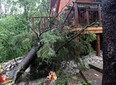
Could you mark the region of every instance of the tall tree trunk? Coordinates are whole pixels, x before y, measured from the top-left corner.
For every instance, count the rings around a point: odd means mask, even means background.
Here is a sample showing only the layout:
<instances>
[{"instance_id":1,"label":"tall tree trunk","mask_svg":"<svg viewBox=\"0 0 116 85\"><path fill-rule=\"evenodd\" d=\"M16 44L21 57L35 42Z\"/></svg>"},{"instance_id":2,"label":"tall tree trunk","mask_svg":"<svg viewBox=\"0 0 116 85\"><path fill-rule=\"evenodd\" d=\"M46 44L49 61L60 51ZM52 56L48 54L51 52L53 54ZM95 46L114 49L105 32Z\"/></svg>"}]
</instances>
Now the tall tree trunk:
<instances>
[{"instance_id":1,"label":"tall tree trunk","mask_svg":"<svg viewBox=\"0 0 116 85\"><path fill-rule=\"evenodd\" d=\"M116 0L102 0L102 7L103 5L102 9L102 13L103 25L103 64L104 62L103 67L103 78L102 85L116 85Z\"/></svg>"}]
</instances>

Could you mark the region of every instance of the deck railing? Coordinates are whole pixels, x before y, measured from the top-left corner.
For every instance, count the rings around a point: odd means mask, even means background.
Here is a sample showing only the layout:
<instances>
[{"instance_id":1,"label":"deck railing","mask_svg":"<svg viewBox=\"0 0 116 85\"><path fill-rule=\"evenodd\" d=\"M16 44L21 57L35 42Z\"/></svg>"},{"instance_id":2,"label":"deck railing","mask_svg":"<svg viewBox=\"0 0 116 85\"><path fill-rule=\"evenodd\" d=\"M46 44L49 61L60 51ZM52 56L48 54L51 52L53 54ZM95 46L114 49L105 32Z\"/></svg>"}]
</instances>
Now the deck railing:
<instances>
[{"instance_id":1,"label":"deck railing","mask_svg":"<svg viewBox=\"0 0 116 85\"><path fill-rule=\"evenodd\" d=\"M47 16L43 16L45 17L32 17L32 30L34 30L36 32L41 34L42 33L45 31L50 29L52 27L49 27L53 24L51 22L53 17Z\"/></svg>"},{"instance_id":2,"label":"deck railing","mask_svg":"<svg viewBox=\"0 0 116 85\"><path fill-rule=\"evenodd\" d=\"M66 21L65 25L71 25L69 24L76 26L76 27L85 26L90 24L94 22L97 22L100 23L96 25L101 26L102 26L101 19L101 7L100 3L94 2L74 2L74 4L72 12L70 12L70 14ZM38 31L40 33L44 31L49 28L51 27L48 27L52 25L51 20L54 18L49 16L45 16L43 17L32 17L32 29ZM65 17L67 17L66 14ZM73 26L72 27L73 29Z\"/></svg>"},{"instance_id":3,"label":"deck railing","mask_svg":"<svg viewBox=\"0 0 116 85\"><path fill-rule=\"evenodd\" d=\"M95 3L90 2L92 3L88 2L74 2L74 7L75 17L75 21L78 27L79 26L88 25L89 24L96 21L99 22L99 26L101 26L102 25L101 20L101 7L100 3L94 2Z\"/></svg>"}]
</instances>

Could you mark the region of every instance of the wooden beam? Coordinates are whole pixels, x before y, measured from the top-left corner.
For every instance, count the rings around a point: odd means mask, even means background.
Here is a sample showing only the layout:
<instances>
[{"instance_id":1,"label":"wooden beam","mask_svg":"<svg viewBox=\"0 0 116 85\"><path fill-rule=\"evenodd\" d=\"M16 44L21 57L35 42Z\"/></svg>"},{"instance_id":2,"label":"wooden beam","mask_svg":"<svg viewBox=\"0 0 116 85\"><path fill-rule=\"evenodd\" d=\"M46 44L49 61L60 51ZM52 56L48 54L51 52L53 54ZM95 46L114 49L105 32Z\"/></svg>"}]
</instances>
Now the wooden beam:
<instances>
[{"instance_id":1,"label":"wooden beam","mask_svg":"<svg viewBox=\"0 0 116 85\"><path fill-rule=\"evenodd\" d=\"M98 67L92 64L89 64L90 68L91 68L101 73L103 73L103 68Z\"/></svg>"},{"instance_id":2,"label":"wooden beam","mask_svg":"<svg viewBox=\"0 0 116 85\"><path fill-rule=\"evenodd\" d=\"M100 35L102 32L102 27L88 27L86 30L88 31L84 31L83 34L87 34L94 33L96 34L96 56L100 56ZM77 28L69 30L69 32L73 32L82 30L82 28L78 28L77 26Z\"/></svg>"},{"instance_id":3,"label":"wooden beam","mask_svg":"<svg viewBox=\"0 0 116 85\"><path fill-rule=\"evenodd\" d=\"M57 14L59 10L60 2L62 0L57 0L56 3L56 7L55 5L56 11Z\"/></svg>"},{"instance_id":4,"label":"wooden beam","mask_svg":"<svg viewBox=\"0 0 116 85\"><path fill-rule=\"evenodd\" d=\"M101 14L102 16L101 11L101 7L99 3L98 8L98 14L99 18L100 26L102 26L102 21Z\"/></svg>"},{"instance_id":5,"label":"wooden beam","mask_svg":"<svg viewBox=\"0 0 116 85\"><path fill-rule=\"evenodd\" d=\"M96 56L100 56L100 34L97 34L96 39L97 40L96 43Z\"/></svg>"},{"instance_id":6,"label":"wooden beam","mask_svg":"<svg viewBox=\"0 0 116 85\"><path fill-rule=\"evenodd\" d=\"M75 20L77 27L79 23L79 19L78 8L77 3L74 3L75 13Z\"/></svg>"},{"instance_id":7,"label":"wooden beam","mask_svg":"<svg viewBox=\"0 0 116 85\"><path fill-rule=\"evenodd\" d=\"M84 33L86 34L91 33L96 33L94 34L102 33L102 29L103 31L102 27L88 27ZM73 32L82 30L83 29L78 27L76 28L70 29L69 32Z\"/></svg>"},{"instance_id":8,"label":"wooden beam","mask_svg":"<svg viewBox=\"0 0 116 85\"><path fill-rule=\"evenodd\" d=\"M50 0L50 12L51 14L52 6L52 0Z\"/></svg>"},{"instance_id":9,"label":"wooden beam","mask_svg":"<svg viewBox=\"0 0 116 85\"><path fill-rule=\"evenodd\" d=\"M86 10L86 17L87 25L91 24L90 23L89 18L89 12L90 11Z\"/></svg>"}]
</instances>

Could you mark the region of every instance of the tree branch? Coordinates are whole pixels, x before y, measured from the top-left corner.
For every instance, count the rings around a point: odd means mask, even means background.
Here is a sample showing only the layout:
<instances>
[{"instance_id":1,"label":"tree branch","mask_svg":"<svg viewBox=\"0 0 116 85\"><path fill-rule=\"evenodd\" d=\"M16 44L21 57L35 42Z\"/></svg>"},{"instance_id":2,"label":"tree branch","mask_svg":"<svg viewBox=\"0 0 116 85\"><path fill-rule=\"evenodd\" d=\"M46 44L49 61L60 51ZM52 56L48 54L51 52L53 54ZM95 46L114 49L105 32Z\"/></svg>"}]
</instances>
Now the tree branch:
<instances>
[{"instance_id":1,"label":"tree branch","mask_svg":"<svg viewBox=\"0 0 116 85\"><path fill-rule=\"evenodd\" d=\"M63 48L63 47L69 43L78 36L83 32L89 27L96 24L96 22L91 23L90 25L86 25L82 30L77 33L69 39L68 40L67 42L66 42L57 49L56 54L58 54L59 50Z\"/></svg>"}]
</instances>

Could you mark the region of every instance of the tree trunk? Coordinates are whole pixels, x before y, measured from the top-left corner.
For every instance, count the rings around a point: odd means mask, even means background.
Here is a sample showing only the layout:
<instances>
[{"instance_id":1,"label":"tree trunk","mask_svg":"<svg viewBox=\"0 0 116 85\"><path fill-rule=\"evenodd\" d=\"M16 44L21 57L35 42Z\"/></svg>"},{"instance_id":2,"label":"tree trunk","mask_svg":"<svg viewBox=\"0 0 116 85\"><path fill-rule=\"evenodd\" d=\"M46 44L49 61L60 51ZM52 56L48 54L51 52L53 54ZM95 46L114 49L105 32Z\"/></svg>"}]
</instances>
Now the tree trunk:
<instances>
[{"instance_id":1,"label":"tree trunk","mask_svg":"<svg viewBox=\"0 0 116 85\"><path fill-rule=\"evenodd\" d=\"M31 64L35 58L36 56L36 52L43 46L40 44L36 44L38 45L35 45L27 55L15 69L13 72L12 76L10 77L13 78L14 81L16 82L18 79L24 72Z\"/></svg>"},{"instance_id":2,"label":"tree trunk","mask_svg":"<svg viewBox=\"0 0 116 85\"><path fill-rule=\"evenodd\" d=\"M103 78L102 85L116 85L116 0L102 0L102 7L103 5L102 9L102 13L103 25L103 64L104 62L103 67Z\"/></svg>"}]
</instances>

